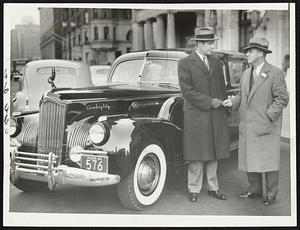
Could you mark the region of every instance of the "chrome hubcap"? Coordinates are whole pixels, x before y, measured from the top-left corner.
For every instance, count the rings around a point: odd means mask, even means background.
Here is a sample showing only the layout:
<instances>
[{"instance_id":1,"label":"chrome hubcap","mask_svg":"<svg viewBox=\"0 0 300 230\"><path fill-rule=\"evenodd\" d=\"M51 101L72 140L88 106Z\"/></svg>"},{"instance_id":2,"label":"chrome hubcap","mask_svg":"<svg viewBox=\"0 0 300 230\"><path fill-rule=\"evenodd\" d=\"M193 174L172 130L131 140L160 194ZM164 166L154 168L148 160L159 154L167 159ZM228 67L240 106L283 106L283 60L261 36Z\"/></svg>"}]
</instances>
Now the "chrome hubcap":
<instances>
[{"instance_id":1,"label":"chrome hubcap","mask_svg":"<svg viewBox=\"0 0 300 230\"><path fill-rule=\"evenodd\" d=\"M138 185L140 192L144 195L150 195L155 189L158 183L160 176L160 164L158 159L153 153L149 153L151 154L146 155L140 164L138 169L137 178Z\"/></svg>"}]
</instances>

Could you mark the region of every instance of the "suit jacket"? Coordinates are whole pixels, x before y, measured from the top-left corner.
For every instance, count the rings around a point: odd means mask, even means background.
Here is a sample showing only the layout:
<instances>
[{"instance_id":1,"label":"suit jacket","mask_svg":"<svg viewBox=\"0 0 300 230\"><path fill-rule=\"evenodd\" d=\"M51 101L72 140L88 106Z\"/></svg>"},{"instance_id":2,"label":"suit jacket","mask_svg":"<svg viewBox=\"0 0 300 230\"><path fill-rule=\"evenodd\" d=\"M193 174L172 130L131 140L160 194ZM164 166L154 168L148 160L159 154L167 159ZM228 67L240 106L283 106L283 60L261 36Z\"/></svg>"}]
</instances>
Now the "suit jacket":
<instances>
[{"instance_id":1,"label":"suit jacket","mask_svg":"<svg viewBox=\"0 0 300 230\"><path fill-rule=\"evenodd\" d=\"M264 172L268 171L279 170L280 158L281 125L282 119L282 109L287 106L289 98L283 72L278 68L266 62L262 68L259 75L254 83L250 91L250 86L251 68L248 69L242 74L240 86L240 93L232 99L233 105L233 109L239 109L240 120L239 129L239 155L238 166L240 170L252 172Z\"/></svg>"},{"instance_id":2,"label":"suit jacket","mask_svg":"<svg viewBox=\"0 0 300 230\"><path fill-rule=\"evenodd\" d=\"M222 106L217 109L213 109L211 106L211 102L212 98L217 98L224 100L227 95L222 66L219 60L211 56L208 57L208 59L210 70L208 70L206 66L195 51L190 55L180 60L178 67L178 72L179 82L182 94L185 100L184 113L184 138L183 143L185 159L191 161L203 161L221 159L229 157L229 136L227 124L227 112Z\"/></svg>"}]
</instances>

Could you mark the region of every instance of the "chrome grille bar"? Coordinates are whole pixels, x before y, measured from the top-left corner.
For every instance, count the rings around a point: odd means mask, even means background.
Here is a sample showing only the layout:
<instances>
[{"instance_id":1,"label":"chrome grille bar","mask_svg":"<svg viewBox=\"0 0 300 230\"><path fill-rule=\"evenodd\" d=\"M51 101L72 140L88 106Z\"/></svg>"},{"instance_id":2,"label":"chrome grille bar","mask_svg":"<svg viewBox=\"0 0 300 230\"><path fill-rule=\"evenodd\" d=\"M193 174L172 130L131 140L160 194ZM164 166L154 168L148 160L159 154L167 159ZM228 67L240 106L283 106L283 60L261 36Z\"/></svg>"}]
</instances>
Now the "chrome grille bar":
<instances>
[{"instance_id":1,"label":"chrome grille bar","mask_svg":"<svg viewBox=\"0 0 300 230\"><path fill-rule=\"evenodd\" d=\"M55 153L58 157L58 161L60 161L62 152L63 144L64 127L65 123L66 105L61 103L58 101L47 97L40 107L39 121L38 144L38 153L44 155L48 155L49 151ZM42 163L40 165L48 165ZM41 156L38 157L41 158Z\"/></svg>"},{"instance_id":2,"label":"chrome grille bar","mask_svg":"<svg viewBox=\"0 0 300 230\"><path fill-rule=\"evenodd\" d=\"M19 156L20 155L33 156L37 157L38 156L42 157L49 158L49 155L41 154L32 153L26 152L20 152L19 150L18 155ZM57 158L57 156L54 156L52 157Z\"/></svg>"},{"instance_id":3,"label":"chrome grille bar","mask_svg":"<svg viewBox=\"0 0 300 230\"><path fill-rule=\"evenodd\" d=\"M48 163L48 160L41 159L31 158L23 157L15 156L15 159L24 160L29 161L44 162ZM56 162L54 161L53 161L54 163Z\"/></svg>"}]
</instances>

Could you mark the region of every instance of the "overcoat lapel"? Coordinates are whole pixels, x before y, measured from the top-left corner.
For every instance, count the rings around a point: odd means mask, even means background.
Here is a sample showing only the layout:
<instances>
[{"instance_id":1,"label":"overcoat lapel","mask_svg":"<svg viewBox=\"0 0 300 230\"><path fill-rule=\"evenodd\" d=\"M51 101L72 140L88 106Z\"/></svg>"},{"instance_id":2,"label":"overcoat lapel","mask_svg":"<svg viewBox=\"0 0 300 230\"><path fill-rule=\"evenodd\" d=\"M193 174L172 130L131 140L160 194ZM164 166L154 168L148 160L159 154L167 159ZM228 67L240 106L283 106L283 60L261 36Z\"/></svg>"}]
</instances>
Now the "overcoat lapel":
<instances>
[{"instance_id":1,"label":"overcoat lapel","mask_svg":"<svg viewBox=\"0 0 300 230\"><path fill-rule=\"evenodd\" d=\"M245 74L245 81L244 79L245 83L244 86L247 98L249 98L250 90L250 84L251 72L252 74L251 67Z\"/></svg>"},{"instance_id":2,"label":"overcoat lapel","mask_svg":"<svg viewBox=\"0 0 300 230\"><path fill-rule=\"evenodd\" d=\"M198 55L195 50L194 50L191 55L191 57L194 62L196 66L206 73L208 74L206 75L205 76L209 78L209 71L208 69L201 59Z\"/></svg>"},{"instance_id":3,"label":"overcoat lapel","mask_svg":"<svg viewBox=\"0 0 300 230\"><path fill-rule=\"evenodd\" d=\"M252 88L250 92L250 94L248 98L248 103L249 103L252 97L258 89L263 83L266 80L267 76L265 77L262 76L262 73L266 73L265 74L270 71L269 66L269 65L266 61L259 74L259 75L254 83ZM250 84L250 81L249 82Z\"/></svg>"}]
</instances>

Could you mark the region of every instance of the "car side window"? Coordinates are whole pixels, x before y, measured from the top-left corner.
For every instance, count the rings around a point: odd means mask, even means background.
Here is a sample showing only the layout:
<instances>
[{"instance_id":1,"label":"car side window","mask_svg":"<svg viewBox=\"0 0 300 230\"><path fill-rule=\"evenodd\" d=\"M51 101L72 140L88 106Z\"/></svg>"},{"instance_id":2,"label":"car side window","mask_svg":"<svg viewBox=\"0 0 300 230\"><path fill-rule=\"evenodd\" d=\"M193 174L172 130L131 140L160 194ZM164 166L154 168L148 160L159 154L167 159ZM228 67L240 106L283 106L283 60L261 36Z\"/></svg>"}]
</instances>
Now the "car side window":
<instances>
[{"instance_id":1,"label":"car side window","mask_svg":"<svg viewBox=\"0 0 300 230\"><path fill-rule=\"evenodd\" d=\"M162 79L161 78L161 82L174 83L178 83L178 71L177 73L178 65L178 61L172 60L168 60L167 62L166 69L165 73Z\"/></svg>"},{"instance_id":2,"label":"car side window","mask_svg":"<svg viewBox=\"0 0 300 230\"><path fill-rule=\"evenodd\" d=\"M126 83L132 85L133 85L137 84L138 78L143 64L143 60L142 59L140 60L135 60L125 61L118 64L114 70L112 74L111 81L113 83Z\"/></svg>"},{"instance_id":3,"label":"car side window","mask_svg":"<svg viewBox=\"0 0 300 230\"><path fill-rule=\"evenodd\" d=\"M228 62L230 77L230 81L232 86L234 86L239 85L241 76L242 74L246 68L246 63L242 61L234 60Z\"/></svg>"},{"instance_id":4,"label":"car side window","mask_svg":"<svg viewBox=\"0 0 300 230\"><path fill-rule=\"evenodd\" d=\"M166 60L158 60L148 59L145 64L145 66L142 75L141 82L159 82L164 74L166 69Z\"/></svg>"}]
</instances>

